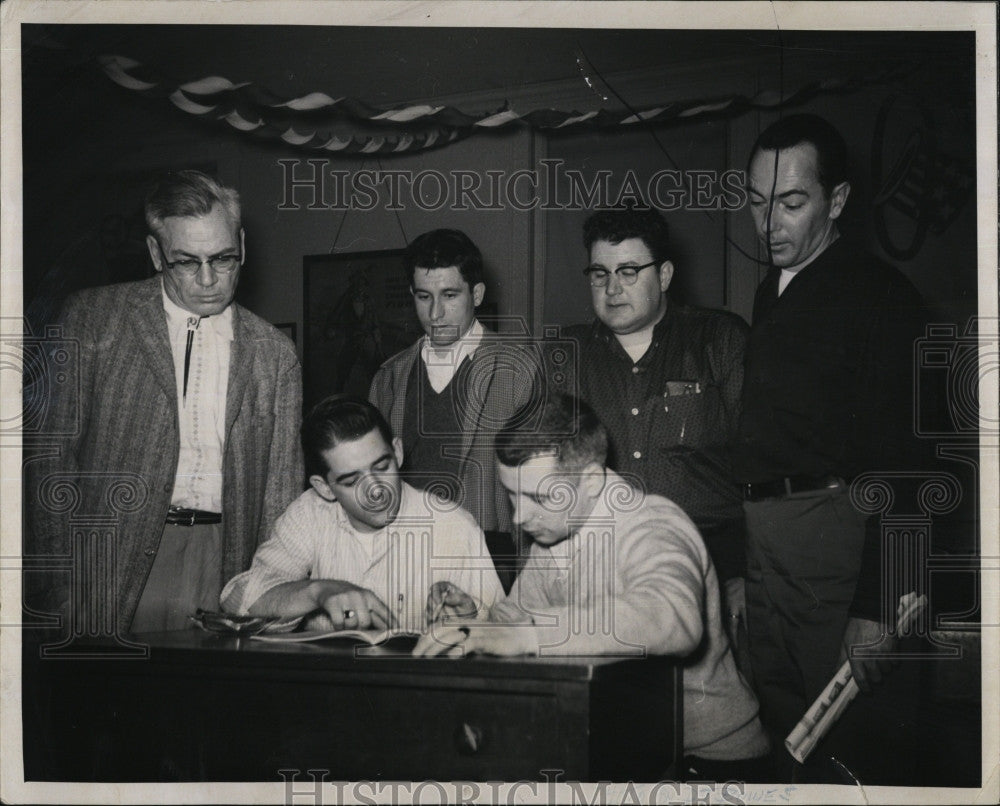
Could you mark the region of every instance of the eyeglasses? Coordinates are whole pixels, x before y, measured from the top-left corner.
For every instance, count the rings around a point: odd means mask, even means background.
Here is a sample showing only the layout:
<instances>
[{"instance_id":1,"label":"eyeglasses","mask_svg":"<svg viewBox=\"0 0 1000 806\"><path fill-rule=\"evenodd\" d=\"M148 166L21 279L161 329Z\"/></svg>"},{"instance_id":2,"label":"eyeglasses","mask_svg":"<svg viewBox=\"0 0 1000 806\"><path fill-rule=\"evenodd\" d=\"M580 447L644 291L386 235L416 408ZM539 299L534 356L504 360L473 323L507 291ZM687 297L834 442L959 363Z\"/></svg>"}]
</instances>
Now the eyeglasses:
<instances>
[{"instance_id":1,"label":"eyeglasses","mask_svg":"<svg viewBox=\"0 0 1000 806\"><path fill-rule=\"evenodd\" d=\"M616 275L622 285L628 286L635 285L640 271L657 264L655 260L646 264L638 266L628 265L619 267L612 272L603 267L588 267L582 272L589 277L590 284L594 287L604 287L608 285L612 273Z\"/></svg>"},{"instance_id":2,"label":"eyeglasses","mask_svg":"<svg viewBox=\"0 0 1000 806\"><path fill-rule=\"evenodd\" d=\"M157 246L160 252L164 265L171 270L176 270L187 276L194 276L199 272L202 265L207 263L216 274L229 274L233 272L240 266L241 258L239 254L224 255L203 259L187 258L171 262L167 260L162 247L157 239Z\"/></svg>"}]
</instances>

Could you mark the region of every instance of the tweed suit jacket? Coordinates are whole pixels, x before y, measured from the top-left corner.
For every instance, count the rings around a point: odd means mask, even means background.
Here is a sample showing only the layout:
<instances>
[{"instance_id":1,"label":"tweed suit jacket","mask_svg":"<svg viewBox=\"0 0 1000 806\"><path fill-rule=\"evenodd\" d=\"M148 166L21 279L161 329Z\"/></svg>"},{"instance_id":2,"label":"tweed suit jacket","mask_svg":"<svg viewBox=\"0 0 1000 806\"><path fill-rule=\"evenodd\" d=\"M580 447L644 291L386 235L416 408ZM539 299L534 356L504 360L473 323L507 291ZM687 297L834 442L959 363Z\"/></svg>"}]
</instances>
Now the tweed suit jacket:
<instances>
[{"instance_id":1,"label":"tweed suit jacket","mask_svg":"<svg viewBox=\"0 0 1000 806\"><path fill-rule=\"evenodd\" d=\"M114 517L115 564L112 610L119 630L128 630L156 554L172 494L179 453L177 389L159 276L148 280L86 290L68 299L61 318L62 336L76 346L63 383L49 384L56 390L47 401L43 433L53 449L47 457L28 463L26 500L29 529L27 551L45 557L72 555L71 531L89 518ZM232 342L226 404L223 460L222 521L224 548L221 583L249 567L256 548L266 538L271 525L303 488L304 473L298 436L301 414L301 371L292 342L266 322L234 302ZM64 609L69 593L65 573L41 584L46 605ZM77 496L72 507L61 506L68 492Z\"/></svg>"},{"instance_id":2,"label":"tweed suit jacket","mask_svg":"<svg viewBox=\"0 0 1000 806\"><path fill-rule=\"evenodd\" d=\"M523 344L484 328L484 335L472 358L470 370L464 377L464 389L455 390L456 410L462 430L456 474L462 485L462 506L470 512L484 530L511 531L512 526L509 500L497 476L494 452L496 434L513 414L531 409L533 403L538 404L542 390L540 361L535 351ZM386 360L374 376L370 391L370 400L386 418L396 436L403 435L408 381L415 362L419 360L423 338Z\"/></svg>"}]
</instances>

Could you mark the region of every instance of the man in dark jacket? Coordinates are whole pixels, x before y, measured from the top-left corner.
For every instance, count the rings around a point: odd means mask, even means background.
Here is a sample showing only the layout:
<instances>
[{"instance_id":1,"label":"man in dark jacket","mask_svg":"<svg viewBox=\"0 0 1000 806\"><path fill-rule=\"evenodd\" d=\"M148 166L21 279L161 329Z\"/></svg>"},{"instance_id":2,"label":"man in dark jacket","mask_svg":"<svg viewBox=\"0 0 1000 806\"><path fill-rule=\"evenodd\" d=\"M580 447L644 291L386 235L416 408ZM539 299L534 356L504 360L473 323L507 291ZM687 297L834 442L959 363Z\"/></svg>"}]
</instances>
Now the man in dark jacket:
<instances>
[{"instance_id":1,"label":"man in dark jacket","mask_svg":"<svg viewBox=\"0 0 1000 806\"><path fill-rule=\"evenodd\" d=\"M782 741L855 646L879 644L885 634L878 594L881 573L877 538L874 542L875 563L864 563L868 514L857 510L851 500L850 482L867 471L894 472L912 470L917 457L913 432L913 345L925 326L922 302L914 286L899 272L839 233L837 223L849 196L845 142L829 122L812 115L792 115L762 132L751 154L748 175L749 208L772 268L757 292L747 356L742 411L734 460L736 479L743 484L748 535L747 605L752 666L765 723ZM852 672L862 691L879 681L887 666L884 660L851 657ZM874 591L874 603L859 594Z\"/></svg>"}]
</instances>

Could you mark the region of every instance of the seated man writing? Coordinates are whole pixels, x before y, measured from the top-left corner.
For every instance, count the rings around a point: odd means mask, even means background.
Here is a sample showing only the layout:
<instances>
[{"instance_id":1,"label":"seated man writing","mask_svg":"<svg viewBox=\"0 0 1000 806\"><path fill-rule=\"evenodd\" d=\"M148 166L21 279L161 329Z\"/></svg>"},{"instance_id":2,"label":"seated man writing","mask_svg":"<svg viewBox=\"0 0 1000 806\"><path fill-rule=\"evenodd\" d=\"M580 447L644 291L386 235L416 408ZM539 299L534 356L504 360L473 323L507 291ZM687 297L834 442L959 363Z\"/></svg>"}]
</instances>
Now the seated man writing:
<instances>
[{"instance_id":1,"label":"seated man writing","mask_svg":"<svg viewBox=\"0 0 1000 806\"><path fill-rule=\"evenodd\" d=\"M730 645L721 625L717 576L696 528L680 508L663 496L643 495L606 466L607 432L592 410L580 400L559 395L546 402L538 425L502 428L496 442L499 478L514 504L514 522L534 538L526 562L506 599L490 609L488 622L448 621L435 625L417 644L414 654L429 655L479 652L502 655L668 654L683 657L685 750L692 772L719 780L761 778L760 758L768 752L768 743L757 715L758 703L736 668ZM433 614L441 601L455 611L472 610L475 604L453 585L436 585L427 606Z\"/></svg>"},{"instance_id":2,"label":"seated man writing","mask_svg":"<svg viewBox=\"0 0 1000 806\"><path fill-rule=\"evenodd\" d=\"M422 632L429 588L436 582L447 582L470 592L459 609L444 605L444 615L465 615L492 604L503 594L480 528L468 513L450 503L437 501L400 480L401 444L376 408L360 398L336 395L318 404L305 419L300 433L311 488L299 496L278 519L268 539L257 549L250 569L229 580L220 597L224 610L241 614L309 617L309 629L397 629Z\"/></svg>"}]
</instances>

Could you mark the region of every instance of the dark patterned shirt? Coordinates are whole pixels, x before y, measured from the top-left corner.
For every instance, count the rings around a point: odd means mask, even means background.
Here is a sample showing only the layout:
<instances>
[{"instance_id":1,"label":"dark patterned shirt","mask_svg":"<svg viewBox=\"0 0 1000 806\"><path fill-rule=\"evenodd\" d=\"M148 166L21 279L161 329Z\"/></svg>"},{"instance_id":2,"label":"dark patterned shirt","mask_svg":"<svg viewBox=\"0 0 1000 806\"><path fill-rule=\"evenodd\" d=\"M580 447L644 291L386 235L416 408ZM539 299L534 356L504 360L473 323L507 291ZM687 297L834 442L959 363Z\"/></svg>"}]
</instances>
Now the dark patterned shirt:
<instances>
[{"instance_id":1,"label":"dark patterned shirt","mask_svg":"<svg viewBox=\"0 0 1000 806\"><path fill-rule=\"evenodd\" d=\"M590 404L608 429L610 444L608 466L652 492L667 497L682 507L700 529L722 578L741 574L743 521L740 492L731 477L727 449L739 422L747 325L733 313L685 306L670 300L665 317L654 327L652 342L646 353L635 364L608 328L601 321L570 327L564 333L577 344L578 372L569 373L566 391L580 396Z\"/></svg>"}]
</instances>

